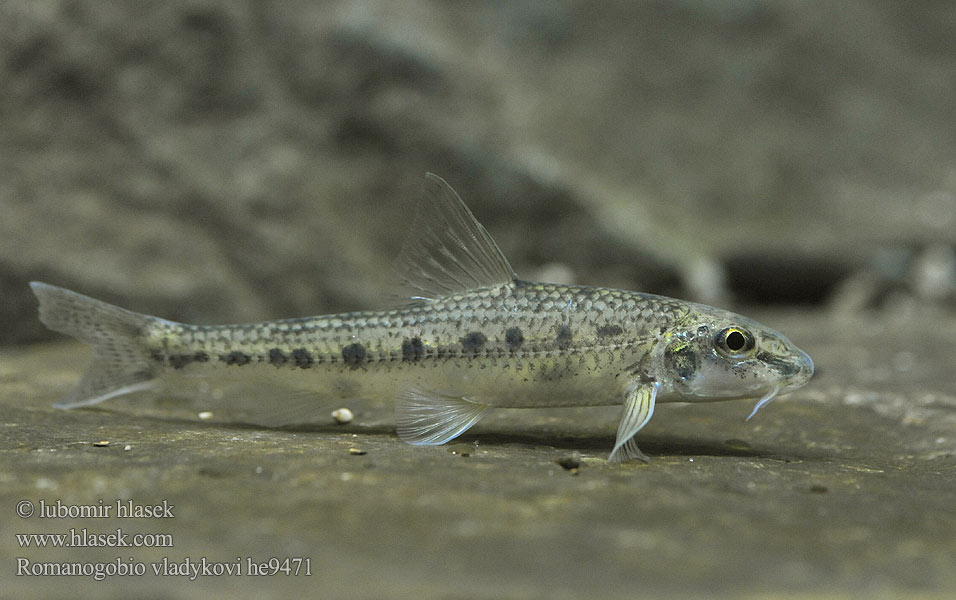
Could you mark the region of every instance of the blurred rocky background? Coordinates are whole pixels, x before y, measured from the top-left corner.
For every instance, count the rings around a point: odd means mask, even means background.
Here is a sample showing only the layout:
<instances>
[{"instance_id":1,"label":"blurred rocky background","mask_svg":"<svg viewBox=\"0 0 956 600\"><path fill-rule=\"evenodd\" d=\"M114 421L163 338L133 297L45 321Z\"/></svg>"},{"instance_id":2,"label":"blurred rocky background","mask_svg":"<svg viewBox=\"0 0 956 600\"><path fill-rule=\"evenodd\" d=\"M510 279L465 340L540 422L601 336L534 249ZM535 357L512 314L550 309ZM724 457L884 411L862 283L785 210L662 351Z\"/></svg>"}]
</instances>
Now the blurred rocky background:
<instances>
[{"instance_id":1,"label":"blurred rocky background","mask_svg":"<svg viewBox=\"0 0 956 600\"><path fill-rule=\"evenodd\" d=\"M399 248L425 171L436 172L450 181L498 240L522 277L642 289L727 305L771 303L825 305L849 311L926 302L953 307L956 227L956 9L952 2L886 3L851 1L813 5L752 0L631 2L221 1L8 0L0 5L0 341L8 345L46 338L26 283L37 278L173 319L210 323L284 317L380 306L387 302L390 261Z\"/></svg>"}]
</instances>

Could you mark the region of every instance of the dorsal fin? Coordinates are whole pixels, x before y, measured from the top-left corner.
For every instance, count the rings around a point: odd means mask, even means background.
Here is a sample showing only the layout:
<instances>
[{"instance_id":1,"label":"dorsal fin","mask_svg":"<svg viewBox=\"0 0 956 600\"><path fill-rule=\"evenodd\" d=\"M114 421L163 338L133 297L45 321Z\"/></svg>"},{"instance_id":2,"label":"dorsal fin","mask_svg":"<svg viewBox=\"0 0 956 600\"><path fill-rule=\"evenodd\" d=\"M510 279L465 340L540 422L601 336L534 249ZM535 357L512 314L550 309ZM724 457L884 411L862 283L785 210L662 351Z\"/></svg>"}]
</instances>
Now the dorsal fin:
<instances>
[{"instance_id":1,"label":"dorsal fin","mask_svg":"<svg viewBox=\"0 0 956 600\"><path fill-rule=\"evenodd\" d=\"M516 277L514 271L490 234L476 219L452 187L439 176L427 172L424 198L419 207L417 216L409 232L402 250L394 265L401 294L408 298L425 301L474 289L494 286L512 282Z\"/></svg>"}]
</instances>

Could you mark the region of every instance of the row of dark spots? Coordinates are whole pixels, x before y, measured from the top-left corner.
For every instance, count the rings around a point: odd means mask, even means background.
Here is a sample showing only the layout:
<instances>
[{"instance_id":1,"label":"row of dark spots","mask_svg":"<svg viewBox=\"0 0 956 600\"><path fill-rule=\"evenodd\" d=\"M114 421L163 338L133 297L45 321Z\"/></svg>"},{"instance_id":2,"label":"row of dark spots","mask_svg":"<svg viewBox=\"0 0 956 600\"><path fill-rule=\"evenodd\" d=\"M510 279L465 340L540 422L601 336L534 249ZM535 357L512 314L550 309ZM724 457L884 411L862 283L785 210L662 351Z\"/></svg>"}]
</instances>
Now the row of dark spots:
<instances>
[{"instance_id":1,"label":"row of dark spots","mask_svg":"<svg viewBox=\"0 0 956 600\"><path fill-rule=\"evenodd\" d=\"M229 353L220 355L219 360L228 365L242 366L250 363L253 358L249 355L240 351L233 351Z\"/></svg>"},{"instance_id":2,"label":"row of dark spots","mask_svg":"<svg viewBox=\"0 0 956 600\"><path fill-rule=\"evenodd\" d=\"M208 354L204 351L200 351L192 354L176 354L168 356L167 360L169 365L176 369L181 369L194 362L201 363L208 362L209 358ZM153 357L160 359L157 355Z\"/></svg>"},{"instance_id":3,"label":"row of dark spots","mask_svg":"<svg viewBox=\"0 0 956 600\"><path fill-rule=\"evenodd\" d=\"M479 354L485 346L488 340L487 336L479 331L473 331L468 333L460 339L463 354ZM402 348L402 360L406 362L417 362L425 356L425 348L419 336L403 341ZM521 327L514 326L505 330L505 342L510 352L518 352L526 341ZM563 324L556 330L555 343L559 349L566 350L573 344L573 333L569 325ZM599 338L615 337L623 334L624 330L620 325L610 324L599 327L596 332Z\"/></svg>"},{"instance_id":4,"label":"row of dark spots","mask_svg":"<svg viewBox=\"0 0 956 600\"><path fill-rule=\"evenodd\" d=\"M419 362L425 357L426 349L420 337L414 337L403 341L401 349L403 362ZM480 354L487 343L488 339L486 335L479 331L472 331L463 336L460 340L463 353L474 355ZM506 331L506 341L512 351L518 350L523 342L523 335L519 327L512 327ZM447 350L443 351L439 349L435 355L440 358L452 356Z\"/></svg>"},{"instance_id":5,"label":"row of dark spots","mask_svg":"<svg viewBox=\"0 0 956 600\"><path fill-rule=\"evenodd\" d=\"M305 369L310 368L320 361L320 355L314 354L303 348L294 349L287 353L277 348L269 349L267 360L269 364L278 367L289 365ZM200 351L193 354L175 354L167 356L155 350L152 355L154 360L167 362L168 365L176 369L181 369L194 362L199 363L209 362L210 357L206 352ZM352 368L356 368L364 362L367 354L365 347L358 343L354 343L342 348L342 354L343 362ZM252 363L257 357L241 351L232 351L218 355L219 361L229 366L243 366ZM258 358L259 362L264 359Z\"/></svg>"},{"instance_id":6,"label":"row of dark spots","mask_svg":"<svg viewBox=\"0 0 956 600\"><path fill-rule=\"evenodd\" d=\"M487 342L487 337L479 331L474 331L467 334L461 339L462 349L467 354L478 354ZM516 352L520 350L525 341L522 329L516 326L508 328L505 332L505 342L510 352ZM569 325L564 324L558 327L555 338L555 342L559 349L565 350L571 346L573 339L573 333ZM608 325L598 329L598 335L602 337L610 337L622 334L624 329L617 325Z\"/></svg>"},{"instance_id":7,"label":"row of dark spots","mask_svg":"<svg viewBox=\"0 0 956 600\"><path fill-rule=\"evenodd\" d=\"M465 353L475 354L479 353L487 341L487 337L481 332L475 331L467 334L461 340L462 348ZM516 326L508 328L505 332L505 341L510 351L515 352L520 350L525 341L522 329ZM558 327L555 338L555 343L560 350L567 350L573 343L573 333L569 325L564 324ZM607 338L621 335L624 331L620 325L612 324L599 327L596 333L598 337ZM405 355L405 347L403 343L403 355ZM413 339L419 341L417 337Z\"/></svg>"},{"instance_id":8,"label":"row of dark spots","mask_svg":"<svg viewBox=\"0 0 956 600\"><path fill-rule=\"evenodd\" d=\"M302 348L292 350L290 354L286 354L279 349L275 348L269 351L269 363L277 367L281 367L288 364L304 369L310 368L315 364L320 361L317 357L307 350ZM358 343L353 343L343 348L341 352L343 362L352 368L357 368L365 361L366 353L365 347Z\"/></svg>"},{"instance_id":9,"label":"row of dark spots","mask_svg":"<svg viewBox=\"0 0 956 600\"><path fill-rule=\"evenodd\" d=\"M487 337L481 332L475 331L469 333L461 339L462 348L465 353L475 354L479 353L487 341ZM516 352L520 350L524 342L524 338L523 331L517 326L508 328L505 332L505 341L508 347L511 352ZM566 349L571 345L573 337L573 333L568 325L561 325L558 329L555 340L557 345L560 349Z\"/></svg>"},{"instance_id":10,"label":"row of dark spots","mask_svg":"<svg viewBox=\"0 0 956 600\"><path fill-rule=\"evenodd\" d=\"M287 353L277 348L268 351L268 363L277 367L292 365L307 370L320 361L317 356L303 348L294 349ZM367 360L367 349L360 343L355 342L342 348L341 353L343 362L351 368L357 368ZM419 362L425 357L425 347L420 337L403 340L402 347L402 361L407 362ZM487 343L487 336L479 331L473 331L461 337L462 351L467 354L479 354ZM177 354L168 357L168 363L177 370L193 362L208 362L209 355L201 351L194 354ZM250 364L254 357L239 350L219 355L219 361L231 366L241 366ZM515 352L520 350L525 341L522 329L516 326L508 328L505 332L505 341L510 351ZM573 333L570 327L565 324L558 328L555 339L558 348L563 350L569 348L573 340ZM613 337L623 333L623 329L618 325L606 325L597 329L598 337ZM161 359L158 355L153 358Z\"/></svg>"},{"instance_id":11,"label":"row of dark spots","mask_svg":"<svg viewBox=\"0 0 956 600\"><path fill-rule=\"evenodd\" d=\"M268 362L274 366L281 367L287 364L293 365L300 368L307 369L317 362L312 353L303 348L293 349L289 355L277 348L269 349Z\"/></svg>"},{"instance_id":12,"label":"row of dark spots","mask_svg":"<svg viewBox=\"0 0 956 600\"><path fill-rule=\"evenodd\" d=\"M268 351L268 363L276 367L293 366L307 370L320 361L320 355L315 354L303 348L294 349L287 353L277 348L273 348ZM366 349L360 343L353 343L343 348L341 352L343 362L351 368L356 368L366 361ZM219 356L220 361L227 365L243 366L252 362L253 357L240 351L233 351Z\"/></svg>"}]
</instances>

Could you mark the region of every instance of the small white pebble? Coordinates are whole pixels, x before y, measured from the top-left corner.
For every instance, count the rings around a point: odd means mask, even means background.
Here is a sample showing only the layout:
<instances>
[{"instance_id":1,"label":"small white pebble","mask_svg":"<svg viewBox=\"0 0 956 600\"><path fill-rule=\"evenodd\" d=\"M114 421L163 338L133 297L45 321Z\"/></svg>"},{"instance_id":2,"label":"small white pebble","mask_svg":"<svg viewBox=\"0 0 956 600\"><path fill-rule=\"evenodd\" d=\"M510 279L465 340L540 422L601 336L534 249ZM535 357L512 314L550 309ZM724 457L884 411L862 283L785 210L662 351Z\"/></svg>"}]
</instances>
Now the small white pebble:
<instances>
[{"instance_id":1,"label":"small white pebble","mask_svg":"<svg viewBox=\"0 0 956 600\"><path fill-rule=\"evenodd\" d=\"M340 408L333 411L331 415L337 423L344 424L349 423L353 420L354 416L353 412L347 408Z\"/></svg>"},{"instance_id":2,"label":"small white pebble","mask_svg":"<svg viewBox=\"0 0 956 600\"><path fill-rule=\"evenodd\" d=\"M203 411L198 413L198 418L204 420L205 420L209 419L213 417L213 413L210 411Z\"/></svg>"}]
</instances>

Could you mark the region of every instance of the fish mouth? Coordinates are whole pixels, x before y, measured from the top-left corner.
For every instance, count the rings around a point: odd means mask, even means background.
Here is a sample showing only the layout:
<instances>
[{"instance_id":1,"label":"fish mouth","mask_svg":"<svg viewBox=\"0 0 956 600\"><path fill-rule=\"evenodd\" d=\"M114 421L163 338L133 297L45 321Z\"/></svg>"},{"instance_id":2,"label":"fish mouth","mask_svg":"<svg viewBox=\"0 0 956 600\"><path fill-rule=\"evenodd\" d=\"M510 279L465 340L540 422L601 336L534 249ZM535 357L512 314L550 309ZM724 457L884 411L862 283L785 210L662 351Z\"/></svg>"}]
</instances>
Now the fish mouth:
<instances>
[{"instance_id":1,"label":"fish mouth","mask_svg":"<svg viewBox=\"0 0 956 600\"><path fill-rule=\"evenodd\" d=\"M748 421L755 416L760 409L768 404L772 401L779 395L788 393L804 386L810 379L814 372L814 365L812 359L804 352L795 348L795 358L794 362L798 368L796 374L789 378L784 382L774 386L760 398L746 419Z\"/></svg>"},{"instance_id":2,"label":"fish mouth","mask_svg":"<svg viewBox=\"0 0 956 600\"><path fill-rule=\"evenodd\" d=\"M814 363L808 354L799 349L795 349L794 363L799 367L795 375L789 378L782 387L780 393L788 393L806 385L813 375L815 370Z\"/></svg>"}]
</instances>

